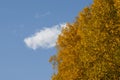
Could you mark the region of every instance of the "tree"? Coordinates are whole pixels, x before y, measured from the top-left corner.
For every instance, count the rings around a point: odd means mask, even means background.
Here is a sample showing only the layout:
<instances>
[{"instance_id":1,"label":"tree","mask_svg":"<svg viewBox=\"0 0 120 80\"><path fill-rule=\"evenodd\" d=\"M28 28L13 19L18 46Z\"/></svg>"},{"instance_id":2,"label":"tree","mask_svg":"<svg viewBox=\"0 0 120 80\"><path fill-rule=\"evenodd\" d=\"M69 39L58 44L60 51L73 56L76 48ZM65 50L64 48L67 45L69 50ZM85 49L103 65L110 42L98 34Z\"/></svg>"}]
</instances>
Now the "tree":
<instances>
[{"instance_id":1,"label":"tree","mask_svg":"<svg viewBox=\"0 0 120 80\"><path fill-rule=\"evenodd\" d=\"M82 12L81 11L76 19L76 21L72 24L67 24L67 26L63 29L61 34L59 36L57 43L57 54L51 57L50 60L50 61L53 65L55 70L56 70L52 77L52 80L120 80L120 0L94 0L92 5L89 7L84 8L84 9Z\"/></svg>"}]
</instances>

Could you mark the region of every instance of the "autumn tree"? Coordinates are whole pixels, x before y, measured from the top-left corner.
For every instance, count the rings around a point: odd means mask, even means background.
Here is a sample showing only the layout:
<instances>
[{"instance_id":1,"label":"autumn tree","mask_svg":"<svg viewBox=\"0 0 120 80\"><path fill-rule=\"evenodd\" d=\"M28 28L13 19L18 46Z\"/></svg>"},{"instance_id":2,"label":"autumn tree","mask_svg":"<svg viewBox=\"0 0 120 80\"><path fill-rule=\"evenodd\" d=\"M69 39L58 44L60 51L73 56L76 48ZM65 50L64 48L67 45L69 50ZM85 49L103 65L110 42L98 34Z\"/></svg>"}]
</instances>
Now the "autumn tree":
<instances>
[{"instance_id":1,"label":"autumn tree","mask_svg":"<svg viewBox=\"0 0 120 80\"><path fill-rule=\"evenodd\" d=\"M52 77L52 80L120 80L120 0L94 0L92 5L83 9L83 11L79 13L79 14L77 17L75 22L71 24L67 24L65 28L64 27L59 37L57 43L57 54L53 56L50 58L50 62L52 63L55 70L55 71Z\"/></svg>"}]
</instances>

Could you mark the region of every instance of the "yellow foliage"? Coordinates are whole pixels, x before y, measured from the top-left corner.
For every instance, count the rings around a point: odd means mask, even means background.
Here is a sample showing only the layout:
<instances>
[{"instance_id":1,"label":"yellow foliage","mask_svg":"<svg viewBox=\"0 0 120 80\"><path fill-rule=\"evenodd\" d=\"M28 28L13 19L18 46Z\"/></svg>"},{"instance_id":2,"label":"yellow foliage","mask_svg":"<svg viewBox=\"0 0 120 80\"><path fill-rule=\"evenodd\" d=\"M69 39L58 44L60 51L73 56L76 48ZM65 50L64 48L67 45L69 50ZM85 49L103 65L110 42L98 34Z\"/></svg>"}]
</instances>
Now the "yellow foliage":
<instances>
[{"instance_id":1,"label":"yellow foliage","mask_svg":"<svg viewBox=\"0 0 120 80\"><path fill-rule=\"evenodd\" d=\"M76 21L72 24L67 24L67 27L64 28L59 36L57 43L57 47L58 53L55 55L51 57L50 61L53 65L54 69L56 70L52 77L52 80L120 80L120 0L94 0L92 5L90 7L84 8L84 9L82 12L81 11L76 19Z\"/></svg>"}]
</instances>

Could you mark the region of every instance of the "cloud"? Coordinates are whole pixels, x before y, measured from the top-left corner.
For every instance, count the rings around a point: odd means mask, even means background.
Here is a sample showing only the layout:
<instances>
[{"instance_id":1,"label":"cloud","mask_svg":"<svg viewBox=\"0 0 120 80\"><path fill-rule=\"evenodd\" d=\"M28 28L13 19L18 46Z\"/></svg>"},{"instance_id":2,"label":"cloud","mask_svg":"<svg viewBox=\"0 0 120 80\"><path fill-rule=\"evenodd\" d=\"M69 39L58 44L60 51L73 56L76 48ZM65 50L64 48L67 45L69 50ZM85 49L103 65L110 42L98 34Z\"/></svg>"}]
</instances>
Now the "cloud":
<instances>
[{"instance_id":1,"label":"cloud","mask_svg":"<svg viewBox=\"0 0 120 80\"><path fill-rule=\"evenodd\" d=\"M47 16L51 14L50 12L47 12L43 14L36 13L35 16L36 19Z\"/></svg>"},{"instance_id":2,"label":"cloud","mask_svg":"<svg viewBox=\"0 0 120 80\"><path fill-rule=\"evenodd\" d=\"M30 48L34 49L34 50L38 48L48 48L55 47L57 38L58 38L58 36L61 32L62 27L65 27L67 25L65 24L58 24L60 25L56 25L50 28L45 28L41 30L38 32L37 32L31 36L24 39L25 44Z\"/></svg>"}]
</instances>

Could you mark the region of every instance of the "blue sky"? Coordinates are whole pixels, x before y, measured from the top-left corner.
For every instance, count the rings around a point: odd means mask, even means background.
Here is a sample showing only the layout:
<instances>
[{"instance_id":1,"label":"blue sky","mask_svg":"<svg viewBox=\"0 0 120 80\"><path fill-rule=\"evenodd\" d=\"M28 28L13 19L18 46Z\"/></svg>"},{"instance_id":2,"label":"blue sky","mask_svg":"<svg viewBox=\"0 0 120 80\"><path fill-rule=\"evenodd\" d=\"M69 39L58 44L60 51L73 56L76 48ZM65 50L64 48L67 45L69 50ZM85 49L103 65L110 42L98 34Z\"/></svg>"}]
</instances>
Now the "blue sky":
<instances>
[{"instance_id":1,"label":"blue sky","mask_svg":"<svg viewBox=\"0 0 120 80\"><path fill-rule=\"evenodd\" d=\"M92 2L92 0L0 0L0 80L50 80L50 78L53 72L51 64L47 61L49 61L50 56L56 53L56 48L55 50L54 45L48 48L47 46L43 47L46 43L45 41L45 44L40 44L36 47L38 48L33 49L33 47L27 45L24 40L36 36L37 31L40 35L40 37L42 33L41 31L43 31L44 34L46 30L51 30L51 28L55 28L55 26L59 26L58 27L62 24L67 22L71 22L75 21L75 17L77 16L78 12L82 10L85 6L90 5ZM45 37L45 38L42 38L42 41L44 41L44 39L46 39L46 33L45 35L42 35L42 37ZM59 29L53 29L53 31L57 30ZM37 38L36 37L34 41L36 41ZM48 33L47 36L49 37ZM49 38L47 39L48 41L49 39Z\"/></svg>"}]
</instances>

